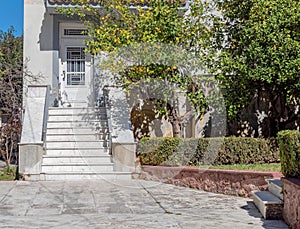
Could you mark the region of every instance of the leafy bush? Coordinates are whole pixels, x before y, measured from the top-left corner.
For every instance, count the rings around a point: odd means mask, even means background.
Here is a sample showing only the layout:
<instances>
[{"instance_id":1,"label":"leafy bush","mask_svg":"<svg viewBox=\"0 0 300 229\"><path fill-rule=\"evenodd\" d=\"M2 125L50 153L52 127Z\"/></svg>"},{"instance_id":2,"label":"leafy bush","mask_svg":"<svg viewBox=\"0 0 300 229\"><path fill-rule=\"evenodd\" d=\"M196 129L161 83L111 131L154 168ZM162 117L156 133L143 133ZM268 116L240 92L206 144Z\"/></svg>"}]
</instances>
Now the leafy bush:
<instances>
[{"instance_id":1,"label":"leafy bush","mask_svg":"<svg viewBox=\"0 0 300 229\"><path fill-rule=\"evenodd\" d=\"M197 139L193 138L191 139L169 138L145 138L140 141L138 149L138 154L143 165L154 165L177 166L185 166L214 165L237 164L272 163L279 162L279 151L275 139L248 138L236 137L228 137L224 138L201 138Z\"/></svg>"},{"instance_id":2,"label":"leafy bush","mask_svg":"<svg viewBox=\"0 0 300 229\"><path fill-rule=\"evenodd\" d=\"M292 131L290 130L279 131L277 138L280 151L281 169L284 176L289 177L293 177L300 178L300 132L295 130Z\"/></svg>"},{"instance_id":3,"label":"leafy bush","mask_svg":"<svg viewBox=\"0 0 300 229\"><path fill-rule=\"evenodd\" d=\"M14 161L16 164L18 157L18 143L20 142L21 130L22 132L21 120L20 120L17 115L11 122L7 123L6 123L1 127L0 128L0 158L4 159L7 169L9 170L11 169L11 165Z\"/></svg>"}]
</instances>

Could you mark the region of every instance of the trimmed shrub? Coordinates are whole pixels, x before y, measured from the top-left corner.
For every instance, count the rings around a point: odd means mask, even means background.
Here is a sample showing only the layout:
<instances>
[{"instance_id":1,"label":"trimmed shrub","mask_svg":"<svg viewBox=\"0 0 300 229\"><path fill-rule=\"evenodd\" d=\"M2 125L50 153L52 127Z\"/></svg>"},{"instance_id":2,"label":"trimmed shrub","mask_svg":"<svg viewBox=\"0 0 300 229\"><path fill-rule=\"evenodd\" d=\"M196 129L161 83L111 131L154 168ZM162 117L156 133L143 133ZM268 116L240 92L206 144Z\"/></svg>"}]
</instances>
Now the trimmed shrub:
<instances>
[{"instance_id":1,"label":"trimmed shrub","mask_svg":"<svg viewBox=\"0 0 300 229\"><path fill-rule=\"evenodd\" d=\"M283 175L287 177L291 177L300 178L300 132L295 130L283 130L285 131L280 131L277 136L277 139L280 151L281 168Z\"/></svg>"},{"instance_id":2,"label":"trimmed shrub","mask_svg":"<svg viewBox=\"0 0 300 229\"><path fill-rule=\"evenodd\" d=\"M248 138L240 137L228 137L224 138L201 138L197 139L193 138L189 139L171 138L144 138L139 143L138 152L138 156L140 156L141 162L144 165L184 166L214 165L235 164L271 163L279 162L279 151L275 139Z\"/></svg>"}]
</instances>

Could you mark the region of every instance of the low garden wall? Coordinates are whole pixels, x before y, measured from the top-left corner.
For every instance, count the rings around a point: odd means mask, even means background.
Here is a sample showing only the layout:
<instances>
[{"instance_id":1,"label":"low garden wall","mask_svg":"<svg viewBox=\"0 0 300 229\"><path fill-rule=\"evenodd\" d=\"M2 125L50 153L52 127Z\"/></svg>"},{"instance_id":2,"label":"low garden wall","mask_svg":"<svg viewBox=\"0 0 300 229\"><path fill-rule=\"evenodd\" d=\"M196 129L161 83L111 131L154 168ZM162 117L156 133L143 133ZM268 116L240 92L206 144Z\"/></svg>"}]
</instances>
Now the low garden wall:
<instances>
[{"instance_id":1,"label":"low garden wall","mask_svg":"<svg viewBox=\"0 0 300 229\"><path fill-rule=\"evenodd\" d=\"M282 177L282 173L270 172L264 172L232 170L210 169L205 169L185 167L175 167L153 166L147 166L143 165L141 175L140 173L139 179L151 180L198 189L216 193L220 193L248 197L249 197L251 191L256 190L266 190L268 186L266 180L269 178L278 178Z\"/></svg>"},{"instance_id":2,"label":"low garden wall","mask_svg":"<svg viewBox=\"0 0 300 229\"><path fill-rule=\"evenodd\" d=\"M278 133L277 139L280 150L280 156L282 173L284 174L285 178L282 179L283 183L283 198L284 202L283 213L283 217L285 221L290 227L292 229L300 229L300 132L295 130L285 130Z\"/></svg>"},{"instance_id":3,"label":"low garden wall","mask_svg":"<svg viewBox=\"0 0 300 229\"><path fill-rule=\"evenodd\" d=\"M293 229L300 229L300 181L299 179L289 178L284 178L282 179L283 183L283 187L284 191L283 192L284 204L283 213L283 217L286 223Z\"/></svg>"}]
</instances>

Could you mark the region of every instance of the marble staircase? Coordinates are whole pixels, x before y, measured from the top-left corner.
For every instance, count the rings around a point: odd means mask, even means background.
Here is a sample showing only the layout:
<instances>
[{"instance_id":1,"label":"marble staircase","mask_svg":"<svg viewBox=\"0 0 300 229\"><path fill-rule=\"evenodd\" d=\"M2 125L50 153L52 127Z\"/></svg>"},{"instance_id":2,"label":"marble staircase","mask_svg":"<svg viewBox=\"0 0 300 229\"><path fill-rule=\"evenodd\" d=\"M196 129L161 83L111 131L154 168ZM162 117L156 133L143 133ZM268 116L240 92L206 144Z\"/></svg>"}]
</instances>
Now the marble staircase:
<instances>
[{"instance_id":1,"label":"marble staircase","mask_svg":"<svg viewBox=\"0 0 300 229\"><path fill-rule=\"evenodd\" d=\"M114 171L114 165L109 150L109 136L108 121L105 108L85 107L69 107L49 108L45 145L46 153L43 157L41 179L44 180L70 180L93 179L131 179L131 173L127 172L120 172Z\"/></svg>"}]
</instances>

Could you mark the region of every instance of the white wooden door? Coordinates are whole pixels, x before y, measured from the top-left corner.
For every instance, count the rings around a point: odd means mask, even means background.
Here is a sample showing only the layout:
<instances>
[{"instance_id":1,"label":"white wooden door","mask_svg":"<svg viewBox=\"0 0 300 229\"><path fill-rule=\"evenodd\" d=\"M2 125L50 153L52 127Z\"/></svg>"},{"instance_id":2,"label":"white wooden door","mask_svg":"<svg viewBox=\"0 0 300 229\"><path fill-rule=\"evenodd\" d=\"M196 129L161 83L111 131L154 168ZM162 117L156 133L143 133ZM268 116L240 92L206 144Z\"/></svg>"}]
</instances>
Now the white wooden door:
<instances>
[{"instance_id":1,"label":"white wooden door","mask_svg":"<svg viewBox=\"0 0 300 229\"><path fill-rule=\"evenodd\" d=\"M84 36L79 34L84 30L82 29L68 25L63 25L61 29L60 44L60 68L59 83L60 105L64 107L86 106L89 102L92 93L91 66L91 60L90 55L85 52Z\"/></svg>"}]
</instances>

